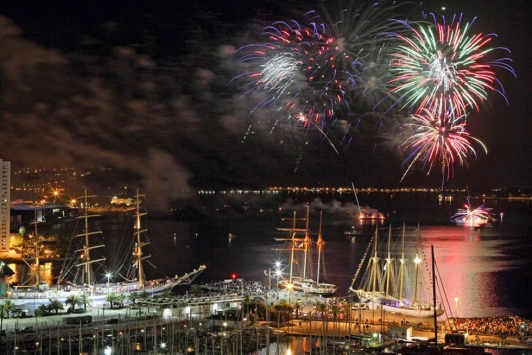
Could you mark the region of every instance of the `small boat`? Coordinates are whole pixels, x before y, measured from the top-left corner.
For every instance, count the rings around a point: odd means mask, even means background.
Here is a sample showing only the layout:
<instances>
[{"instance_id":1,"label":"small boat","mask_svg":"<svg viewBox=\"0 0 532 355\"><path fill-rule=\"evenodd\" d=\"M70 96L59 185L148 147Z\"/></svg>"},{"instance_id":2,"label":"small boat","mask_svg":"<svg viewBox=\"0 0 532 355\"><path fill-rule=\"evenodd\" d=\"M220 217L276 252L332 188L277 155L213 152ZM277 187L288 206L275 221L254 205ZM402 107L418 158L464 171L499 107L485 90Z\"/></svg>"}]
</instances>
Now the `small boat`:
<instances>
[{"instance_id":1,"label":"small boat","mask_svg":"<svg viewBox=\"0 0 532 355\"><path fill-rule=\"evenodd\" d=\"M147 214L140 210L140 196L137 192L136 198L134 237L131 244L132 248L130 255L133 260L123 260L122 265L135 265L135 274L127 278L123 277L119 271L106 273L107 283L97 283L93 268L93 264L105 262L106 258L92 258L91 250L104 247L104 244L90 245L90 237L103 233L102 231L89 231L89 219L99 215L89 214L88 207L88 197L85 192L84 201L84 212L76 217L84 221L84 227L81 233L73 236L73 238L82 238L81 247L76 250L77 256L73 265L64 269L76 270L76 279L65 281L60 285L49 285L39 280L39 255L35 256L35 264L37 268L35 285L29 286L9 286L5 296L16 306L24 306L28 309L34 309L43 304L49 304L51 298L63 302L69 297L88 295L93 305L103 304L109 293L129 295L134 292L139 293L146 291L151 296L163 293L178 285L191 283L207 267L203 265L193 271L180 276L146 280L143 268L143 261L151 257L143 253L143 247L149 244L143 237L147 230L141 227L141 217ZM111 282L110 277L114 279L120 278L123 280Z\"/></svg>"},{"instance_id":2,"label":"small boat","mask_svg":"<svg viewBox=\"0 0 532 355\"><path fill-rule=\"evenodd\" d=\"M345 231L344 232L344 236L349 238L358 236L362 236L363 234L363 232L355 228L355 226L352 226L351 228Z\"/></svg>"},{"instance_id":3,"label":"small boat","mask_svg":"<svg viewBox=\"0 0 532 355\"><path fill-rule=\"evenodd\" d=\"M402 314L415 317L431 317L434 313L434 306L429 302L422 299L420 287L423 277L428 275L420 275L420 264L422 260L419 256L417 242L415 248L410 247L408 251L411 256L407 259L405 252L405 226L403 226L402 241L395 241L394 245L400 245L392 248L392 230L390 225L387 243L382 245L378 244L378 226L356 272L349 290L359 298L360 303L366 304L369 309L375 309ZM361 271L363 273L357 289L354 285ZM443 308L439 305L436 311L438 316L444 313Z\"/></svg>"},{"instance_id":4,"label":"small boat","mask_svg":"<svg viewBox=\"0 0 532 355\"><path fill-rule=\"evenodd\" d=\"M320 273L323 261L323 248L325 243L322 236L321 229L321 217L317 241L315 242L316 248L311 248L313 243L309 235L309 206L307 206L306 213L306 217L302 219L305 223L305 228L297 228L296 224L297 220L295 211L292 220L292 228L280 228L277 230L288 232L288 238L276 238L274 240L288 242L288 246L284 250L290 251L290 271L288 277L278 280L278 287L284 289L291 290L302 293L327 297L333 296L338 292L338 288L335 284L320 282ZM317 261L316 280L306 275L311 275L312 271L312 259L315 249L317 256ZM297 237L298 233L303 233L304 237ZM299 265L298 270L293 270Z\"/></svg>"}]
</instances>

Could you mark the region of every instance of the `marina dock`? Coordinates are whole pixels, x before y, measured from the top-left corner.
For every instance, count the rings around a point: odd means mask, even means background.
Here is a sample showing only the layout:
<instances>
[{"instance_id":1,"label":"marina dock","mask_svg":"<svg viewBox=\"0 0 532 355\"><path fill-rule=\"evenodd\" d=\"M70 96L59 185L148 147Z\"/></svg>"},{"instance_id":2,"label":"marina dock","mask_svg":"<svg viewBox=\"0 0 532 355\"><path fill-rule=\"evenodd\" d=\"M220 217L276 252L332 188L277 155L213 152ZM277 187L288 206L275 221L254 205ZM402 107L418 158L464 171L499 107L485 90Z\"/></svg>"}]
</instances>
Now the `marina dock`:
<instances>
[{"instance_id":1,"label":"marina dock","mask_svg":"<svg viewBox=\"0 0 532 355\"><path fill-rule=\"evenodd\" d=\"M142 352L157 353L176 353L186 345L199 347L197 353L210 353L221 346L220 342L223 337L227 346L250 350L250 344L256 344L258 348L265 346L265 335L268 334L270 343L287 342L294 338L309 337L315 341L339 344L352 339L366 339L366 347L376 350L393 347L398 343L398 338L429 339L434 337L433 319L409 317L397 314L387 314L365 309L353 310L351 319L339 317L322 318L316 308L317 303L335 300L298 294L291 294L292 302L298 302L302 307L298 310L299 318L293 318L285 322L261 320L253 323L245 318L212 317L213 312L196 313L194 309L217 305L220 312L234 308L245 300L264 297L258 294L235 294L148 300L142 306L132 305L119 309L110 309L102 305L90 308L84 315L92 317L90 324L65 324L64 318L79 315L65 313L43 317L2 318L2 346L4 350L14 354L25 351L33 351L40 354L70 354L81 349L86 352L95 354L109 348L115 353L126 354ZM495 334L477 334L469 336L469 345L487 348L512 349L531 349L513 335L502 338ZM438 321L438 342L443 343L444 332L452 332L445 321ZM287 295L276 293L267 298L273 304ZM225 354L236 354L238 349L227 348ZM392 330L405 333L390 337ZM238 343L235 337L246 338ZM33 330L25 333L23 329Z\"/></svg>"}]
</instances>

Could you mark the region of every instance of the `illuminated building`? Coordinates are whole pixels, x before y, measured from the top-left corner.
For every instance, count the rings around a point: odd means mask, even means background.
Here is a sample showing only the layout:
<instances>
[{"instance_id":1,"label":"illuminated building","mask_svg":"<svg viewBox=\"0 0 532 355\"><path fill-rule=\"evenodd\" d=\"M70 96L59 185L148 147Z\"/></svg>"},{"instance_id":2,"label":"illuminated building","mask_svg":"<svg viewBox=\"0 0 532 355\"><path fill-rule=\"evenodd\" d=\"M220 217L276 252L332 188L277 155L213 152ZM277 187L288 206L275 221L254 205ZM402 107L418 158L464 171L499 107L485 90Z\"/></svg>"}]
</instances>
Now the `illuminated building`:
<instances>
[{"instance_id":1,"label":"illuminated building","mask_svg":"<svg viewBox=\"0 0 532 355\"><path fill-rule=\"evenodd\" d=\"M0 257L5 256L9 251L10 223L10 185L11 165L9 161L5 161L0 159L1 178L0 199Z\"/></svg>"}]
</instances>

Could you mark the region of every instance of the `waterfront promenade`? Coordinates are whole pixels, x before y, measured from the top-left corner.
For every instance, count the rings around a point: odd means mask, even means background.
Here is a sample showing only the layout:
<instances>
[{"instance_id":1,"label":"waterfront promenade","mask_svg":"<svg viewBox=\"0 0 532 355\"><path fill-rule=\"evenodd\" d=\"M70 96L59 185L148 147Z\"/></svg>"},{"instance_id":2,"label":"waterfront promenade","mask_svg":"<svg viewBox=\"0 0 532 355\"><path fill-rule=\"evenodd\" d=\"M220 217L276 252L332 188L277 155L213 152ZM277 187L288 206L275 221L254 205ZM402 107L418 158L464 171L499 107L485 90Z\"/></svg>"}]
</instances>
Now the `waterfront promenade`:
<instances>
[{"instance_id":1,"label":"waterfront promenade","mask_svg":"<svg viewBox=\"0 0 532 355\"><path fill-rule=\"evenodd\" d=\"M397 314L381 314L376 311L364 309L353 311L353 320L349 321L340 318L336 319L323 319L314 317L316 302L327 300L320 298L306 298L302 297L297 300L303 304L299 313L306 316L280 324L262 321L254 324L247 324L243 326L258 328L263 330L270 329L271 341L286 336L314 336L334 338L343 338L347 336L362 336L371 340L371 344L376 347L380 345L391 344L396 341L387 338L389 327L412 328L411 338L429 339L434 337L434 324L432 319L411 317L407 317ZM492 348L515 349L528 349L532 352L532 347L519 340L515 334L509 334L503 337L493 332L492 326L503 323L501 317L488 318L462 319L455 323L462 325L474 323L478 326L484 324L483 331L477 330L469 336L469 344ZM16 329L33 326L37 333L48 331L71 333L76 330L62 328L63 318L78 315L64 313L43 317L13 318L2 318L2 330L7 331L3 341L12 341ZM87 332L111 326L107 323L108 318L118 319L121 323L145 318L146 315L137 316L137 310L129 308L114 309L91 307L84 315L91 315L94 319L90 326L85 327ZM450 332L455 329L454 325L446 320L438 321L438 342L443 343L444 332ZM238 321L228 321L228 325L237 330L241 327ZM26 334L22 337L31 338L32 334ZM75 325L68 328L76 328Z\"/></svg>"}]
</instances>

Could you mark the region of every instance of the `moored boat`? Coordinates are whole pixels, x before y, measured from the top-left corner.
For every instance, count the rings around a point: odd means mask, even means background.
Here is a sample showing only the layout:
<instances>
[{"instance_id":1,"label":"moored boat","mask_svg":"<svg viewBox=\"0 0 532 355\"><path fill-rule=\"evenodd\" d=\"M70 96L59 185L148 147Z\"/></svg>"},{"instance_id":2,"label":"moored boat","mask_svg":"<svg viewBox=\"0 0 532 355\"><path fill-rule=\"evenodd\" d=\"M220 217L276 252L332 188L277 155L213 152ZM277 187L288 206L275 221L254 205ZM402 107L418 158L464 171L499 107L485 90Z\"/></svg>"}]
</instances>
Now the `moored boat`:
<instances>
[{"instance_id":1,"label":"moored boat","mask_svg":"<svg viewBox=\"0 0 532 355\"><path fill-rule=\"evenodd\" d=\"M278 284L279 288L290 289L296 292L300 292L305 294L316 295L324 297L328 297L333 296L337 293L338 288L336 285L328 283L319 283L312 279L304 279L300 277L292 277L291 283L288 279L279 280Z\"/></svg>"},{"instance_id":2,"label":"moored boat","mask_svg":"<svg viewBox=\"0 0 532 355\"><path fill-rule=\"evenodd\" d=\"M304 228L298 228L296 214L294 211L291 228L279 228L280 231L288 232L288 238L274 238L278 241L283 241L289 244L284 250L290 251L290 260L289 265L290 269L288 277L278 280L278 287L281 288L307 294L329 297L337 293L338 288L335 284L320 282L320 273L323 266L323 248L325 243L322 236L321 229L321 220L318 234L317 241L313 243L309 234L309 206L307 206L306 213L306 217L302 219L305 224ZM314 271L312 260L314 255L313 250L317 255L317 266ZM310 277L315 270L316 271L316 279ZM298 270L294 270L295 266L300 266ZM303 234L303 237L298 237L298 233ZM316 248L312 248L312 244L316 244Z\"/></svg>"},{"instance_id":3,"label":"moored boat","mask_svg":"<svg viewBox=\"0 0 532 355\"><path fill-rule=\"evenodd\" d=\"M74 264L63 268L69 270L75 270L72 279L60 275L59 280L66 280L59 285L49 285L40 281L39 276L39 255L37 246L35 255L36 279L32 286L9 286L6 292L6 298L16 306L28 309L35 309L40 305L50 303L51 299L64 302L68 297L87 295L94 306L104 303L109 294L122 294L127 297L134 292L147 292L150 297L170 290L178 285L191 283L206 267L202 265L192 271L181 276L167 277L156 279L146 279L143 267L143 261L151 257L143 253L143 247L149 244L143 237L147 230L141 227L141 217L147 214L140 211L140 196L137 192L136 199L134 234L131 245L132 249L127 260L123 260L118 264L127 265L134 265L134 274L126 278L118 271L113 272L106 267L108 271L106 275L107 282L101 283L96 282L93 265L105 262L105 258L93 258L91 254L92 250L104 247L103 243L95 245L90 243L90 238L103 232L89 230L89 219L98 215L89 214L88 205L88 196L84 196L84 212L76 217L84 221L84 227L81 233L73 236L73 239L81 238L81 246L76 251L77 256Z\"/></svg>"},{"instance_id":4,"label":"moored boat","mask_svg":"<svg viewBox=\"0 0 532 355\"><path fill-rule=\"evenodd\" d=\"M363 234L363 232L355 228L355 226L352 226L351 228L345 231L344 232L344 236L349 238L358 236L362 236Z\"/></svg>"},{"instance_id":5,"label":"moored boat","mask_svg":"<svg viewBox=\"0 0 532 355\"><path fill-rule=\"evenodd\" d=\"M365 304L371 309L380 309L384 311L402 314L406 316L425 317L432 317L434 313L434 306L423 298L421 294L421 285L424 277L429 275L420 275L420 265L423 260L420 258L417 245L415 254L411 253L413 248L409 248L409 253L413 259L407 260L405 252L405 226L403 230L401 241L394 243L401 246L392 248L392 230L390 225L387 244L379 245L378 240L378 227L354 276L350 291L358 297L360 302ZM363 272L357 289L354 285L360 272ZM444 313L443 308L439 305L436 310L438 316ZM365 256L370 256L366 264Z\"/></svg>"}]
</instances>

